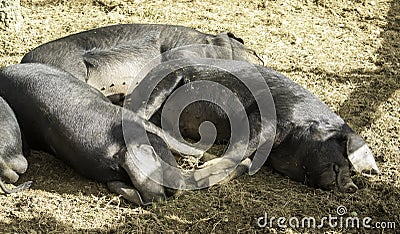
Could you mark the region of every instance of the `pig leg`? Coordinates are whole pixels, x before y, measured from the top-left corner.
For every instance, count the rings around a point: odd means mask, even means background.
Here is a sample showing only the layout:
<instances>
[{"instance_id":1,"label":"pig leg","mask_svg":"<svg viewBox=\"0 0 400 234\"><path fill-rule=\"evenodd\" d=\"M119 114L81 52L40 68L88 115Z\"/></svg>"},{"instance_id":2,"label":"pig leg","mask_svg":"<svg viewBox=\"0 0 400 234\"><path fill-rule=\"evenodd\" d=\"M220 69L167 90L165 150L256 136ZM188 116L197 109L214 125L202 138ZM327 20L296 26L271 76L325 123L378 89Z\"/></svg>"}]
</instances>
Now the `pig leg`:
<instances>
[{"instance_id":1,"label":"pig leg","mask_svg":"<svg viewBox=\"0 0 400 234\"><path fill-rule=\"evenodd\" d=\"M139 193L141 197L143 205L147 205L158 200L165 200L165 195L163 186L158 182L163 180L163 170L159 158L155 152L153 147L147 144L131 144L129 150L119 156L120 166L126 171L129 176L133 186Z\"/></svg>"},{"instance_id":2,"label":"pig leg","mask_svg":"<svg viewBox=\"0 0 400 234\"><path fill-rule=\"evenodd\" d=\"M149 135L150 142L154 149L156 153L164 163L162 163L163 177L163 183L165 191L167 197L173 196L175 194L179 191L185 188L185 184L183 176L177 168L178 165L174 157L168 147L163 140L155 135Z\"/></svg>"}]
</instances>

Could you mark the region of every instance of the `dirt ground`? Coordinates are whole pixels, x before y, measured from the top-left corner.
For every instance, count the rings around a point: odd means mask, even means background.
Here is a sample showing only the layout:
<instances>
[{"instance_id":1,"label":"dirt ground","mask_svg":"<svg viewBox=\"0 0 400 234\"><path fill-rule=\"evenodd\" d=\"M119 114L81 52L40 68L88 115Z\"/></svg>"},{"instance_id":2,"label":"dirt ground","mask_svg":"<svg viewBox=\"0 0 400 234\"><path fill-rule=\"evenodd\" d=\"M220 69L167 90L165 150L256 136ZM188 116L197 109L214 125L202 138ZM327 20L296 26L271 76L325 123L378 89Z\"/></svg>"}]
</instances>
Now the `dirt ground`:
<instances>
[{"instance_id":1,"label":"dirt ground","mask_svg":"<svg viewBox=\"0 0 400 234\"><path fill-rule=\"evenodd\" d=\"M82 178L58 160L47 154L35 152L28 158L29 168L19 181L34 180L31 190L11 195L0 195L0 233L105 232L109 233L144 232L212 233L255 232L287 233L308 232L392 233L399 232L400 224L400 56L400 2L395 0L293 0L243 1L239 0L213 1L184 0L178 1L149 1L95 0L77 1L55 0L21 0L24 27L18 32L0 32L0 67L18 63L24 54L40 44L69 34L101 26L120 23L163 23L184 25L212 33L230 31L243 38L247 46L257 51L268 66L282 72L314 93L352 126L370 145L382 173L374 177L355 176L354 180L361 190L353 194L342 194L335 191L322 191L292 181L265 167L254 176L244 176L226 184L197 191L188 191L176 198L144 208L133 206L117 195L110 193L104 185ZM258 217L294 218L314 217L318 222L327 216L345 217L372 218L370 224L395 222L396 229L363 228L345 228L345 224L332 227L325 222L322 228L294 227L281 228L274 220L273 225L262 228L257 225ZM348 211L341 216L337 212L338 206L344 206Z\"/></svg>"}]
</instances>

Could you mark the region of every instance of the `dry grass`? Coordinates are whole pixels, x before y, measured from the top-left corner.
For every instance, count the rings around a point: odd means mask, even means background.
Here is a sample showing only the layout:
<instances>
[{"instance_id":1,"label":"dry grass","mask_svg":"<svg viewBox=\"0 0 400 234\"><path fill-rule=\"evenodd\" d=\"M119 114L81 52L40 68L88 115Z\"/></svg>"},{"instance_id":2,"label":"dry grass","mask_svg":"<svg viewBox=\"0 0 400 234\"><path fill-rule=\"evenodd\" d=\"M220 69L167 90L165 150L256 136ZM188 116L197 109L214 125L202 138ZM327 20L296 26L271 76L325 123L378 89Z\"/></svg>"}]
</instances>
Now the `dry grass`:
<instances>
[{"instance_id":1,"label":"dry grass","mask_svg":"<svg viewBox=\"0 0 400 234\"><path fill-rule=\"evenodd\" d=\"M396 0L322 0L242 1L238 0L201 2L197 1L157 1L87 0L83 2L58 0L26 0L22 2L25 25L21 32L0 32L0 67L17 63L27 51L43 43L76 32L100 26L119 23L163 23L180 24L213 33L231 31L243 38L248 46L258 51L268 66L284 73L313 92L346 120L359 133L365 138L371 147L383 174L375 178L355 177L355 182L361 188L356 194L344 194L317 190L289 180L265 168L252 177L245 176L227 184L198 191L186 192L177 198L145 208L134 207L116 195L109 193L105 186L82 178L52 156L35 152L28 160L30 165L26 174L22 176L21 181L35 180L32 189L22 193L0 197L0 232L30 233L49 232L213 232L219 233L268 231L273 232L320 232L321 230L296 228L292 229L271 228L261 229L257 227L256 218L267 212L268 216L299 217L312 216L318 219L329 214L336 215L336 208L340 205L347 206L348 213L355 212L360 217L371 217L374 221L394 221L400 228L400 143L400 34L400 3ZM356 229L332 228L325 227L324 231L356 232ZM375 229L360 232L381 232Z\"/></svg>"}]
</instances>

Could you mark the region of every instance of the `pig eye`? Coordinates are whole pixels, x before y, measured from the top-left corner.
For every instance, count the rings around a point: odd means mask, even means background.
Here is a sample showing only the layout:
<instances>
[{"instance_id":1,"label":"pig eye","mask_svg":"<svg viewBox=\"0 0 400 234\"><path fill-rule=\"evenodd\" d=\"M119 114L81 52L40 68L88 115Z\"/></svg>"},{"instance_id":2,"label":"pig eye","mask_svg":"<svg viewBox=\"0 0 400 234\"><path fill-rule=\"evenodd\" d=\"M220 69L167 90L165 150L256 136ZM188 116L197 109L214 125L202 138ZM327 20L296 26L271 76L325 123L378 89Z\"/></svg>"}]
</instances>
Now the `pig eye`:
<instances>
[{"instance_id":1,"label":"pig eye","mask_svg":"<svg viewBox=\"0 0 400 234\"><path fill-rule=\"evenodd\" d=\"M123 82L122 85L126 85L126 82Z\"/></svg>"},{"instance_id":2,"label":"pig eye","mask_svg":"<svg viewBox=\"0 0 400 234\"><path fill-rule=\"evenodd\" d=\"M104 91L105 89L105 87L103 87L102 86L101 91Z\"/></svg>"},{"instance_id":3,"label":"pig eye","mask_svg":"<svg viewBox=\"0 0 400 234\"><path fill-rule=\"evenodd\" d=\"M111 83L110 87L114 87L116 85L112 84Z\"/></svg>"}]
</instances>

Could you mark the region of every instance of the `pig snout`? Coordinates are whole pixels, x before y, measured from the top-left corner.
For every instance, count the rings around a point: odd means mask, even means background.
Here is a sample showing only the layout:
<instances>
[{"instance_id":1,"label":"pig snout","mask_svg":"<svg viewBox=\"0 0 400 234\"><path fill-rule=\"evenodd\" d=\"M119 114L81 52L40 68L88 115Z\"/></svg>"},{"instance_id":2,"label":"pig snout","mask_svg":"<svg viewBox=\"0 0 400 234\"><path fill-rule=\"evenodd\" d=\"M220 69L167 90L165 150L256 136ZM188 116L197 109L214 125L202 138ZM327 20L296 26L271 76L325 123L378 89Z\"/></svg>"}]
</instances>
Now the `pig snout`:
<instances>
[{"instance_id":1,"label":"pig snout","mask_svg":"<svg viewBox=\"0 0 400 234\"><path fill-rule=\"evenodd\" d=\"M339 167L338 165L334 165L334 170L336 173L336 183L338 188L340 192L351 193L357 192L358 188L353 182L351 178L351 174L349 168L346 166Z\"/></svg>"},{"instance_id":2,"label":"pig snout","mask_svg":"<svg viewBox=\"0 0 400 234\"><path fill-rule=\"evenodd\" d=\"M340 192L351 193L353 193L357 191L358 189L358 187L351 181L349 181L349 182L345 184Z\"/></svg>"}]
</instances>

